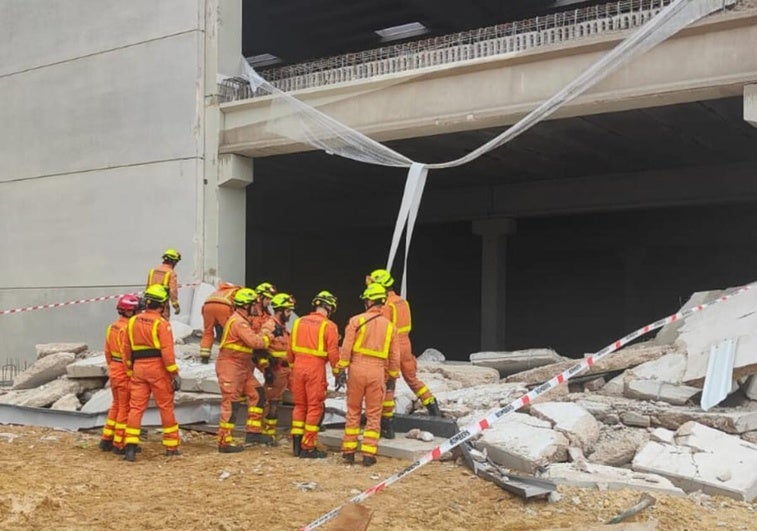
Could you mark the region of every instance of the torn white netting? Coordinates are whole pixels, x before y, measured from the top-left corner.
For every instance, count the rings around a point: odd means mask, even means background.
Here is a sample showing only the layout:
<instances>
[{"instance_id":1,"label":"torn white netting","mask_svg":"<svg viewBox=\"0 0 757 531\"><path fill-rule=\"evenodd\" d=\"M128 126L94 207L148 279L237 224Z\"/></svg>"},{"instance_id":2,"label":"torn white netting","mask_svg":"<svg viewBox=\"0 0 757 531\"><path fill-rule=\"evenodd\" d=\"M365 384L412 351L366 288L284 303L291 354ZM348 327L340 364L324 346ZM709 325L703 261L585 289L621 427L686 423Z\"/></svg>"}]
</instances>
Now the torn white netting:
<instances>
[{"instance_id":1,"label":"torn white netting","mask_svg":"<svg viewBox=\"0 0 757 531\"><path fill-rule=\"evenodd\" d=\"M406 296L407 280L407 262L412 234L429 169L442 169L463 165L508 142L574 99L633 59L657 45L690 24L713 12L733 4L736 0L676 0L609 52L551 98L544 102L522 119L499 135L461 158L441 163L425 163L413 161L405 156L324 114L318 110L273 86L255 72L246 60L242 61L243 70L252 88L261 90L273 96L271 116L266 125L266 129L276 134L323 150L328 153L371 164L410 168L390 248L387 267L391 271L403 231L406 239L401 295Z\"/></svg>"}]
</instances>

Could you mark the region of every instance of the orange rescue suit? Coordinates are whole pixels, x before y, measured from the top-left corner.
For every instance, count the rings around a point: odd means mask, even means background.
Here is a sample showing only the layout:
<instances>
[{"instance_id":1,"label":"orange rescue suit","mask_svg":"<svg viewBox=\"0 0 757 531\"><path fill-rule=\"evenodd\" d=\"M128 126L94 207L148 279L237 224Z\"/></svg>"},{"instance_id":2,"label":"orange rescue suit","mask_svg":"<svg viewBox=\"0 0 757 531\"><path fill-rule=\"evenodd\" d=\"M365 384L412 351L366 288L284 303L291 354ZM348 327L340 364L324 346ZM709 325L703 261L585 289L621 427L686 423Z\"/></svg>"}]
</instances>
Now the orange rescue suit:
<instances>
[{"instance_id":1,"label":"orange rescue suit","mask_svg":"<svg viewBox=\"0 0 757 531\"><path fill-rule=\"evenodd\" d=\"M222 397L220 411L218 438L219 447L233 444L232 433L235 425L231 420L233 402L238 402L244 397L248 398L246 433L261 433L262 427L263 406L266 398L257 392L259 384L253 374L252 353L254 349L266 349L270 341L268 337L254 332L245 311L238 308L228 320L223 332L219 354L216 364L216 371Z\"/></svg>"},{"instance_id":2,"label":"orange rescue suit","mask_svg":"<svg viewBox=\"0 0 757 531\"><path fill-rule=\"evenodd\" d=\"M273 382L264 384L266 404L265 408L263 434L275 437L277 424L277 407L280 402L284 392L289 387L291 370L287 358L287 354L290 336L285 324L281 323L274 315L265 321L261 327L261 333L271 338L268 350L273 377ZM282 335L276 337L274 331L278 327Z\"/></svg>"},{"instance_id":3,"label":"orange rescue suit","mask_svg":"<svg viewBox=\"0 0 757 531\"><path fill-rule=\"evenodd\" d=\"M146 287L155 284L159 284L165 287L169 294L169 300L174 305L178 303L178 282L177 277L172 265L168 264L161 264L150 270L148 274ZM163 317L168 320L170 316L170 311L167 304L162 312Z\"/></svg>"},{"instance_id":4,"label":"orange rescue suit","mask_svg":"<svg viewBox=\"0 0 757 531\"><path fill-rule=\"evenodd\" d=\"M202 314L204 327L203 331L203 335L200 342L201 356L204 350L209 355L213 343L214 335L214 327L217 325L224 327L228 319L232 314L234 310L233 301L234 296L240 287L229 284L222 284L217 291L213 292L205 301L202 308Z\"/></svg>"},{"instance_id":5,"label":"orange rescue suit","mask_svg":"<svg viewBox=\"0 0 757 531\"><path fill-rule=\"evenodd\" d=\"M107 327L105 341L104 352L108 368L111 390L113 399L102 434L102 440L113 440L113 446L118 449L123 449L125 445L124 439L129 410L129 398L130 380L123 362L123 345L128 342L127 332L128 318L121 315L116 321Z\"/></svg>"},{"instance_id":6,"label":"orange rescue suit","mask_svg":"<svg viewBox=\"0 0 757 531\"><path fill-rule=\"evenodd\" d=\"M339 361L338 335L337 325L321 313L315 311L294 321L287 358L293 366L290 381L294 402L291 435L302 435L301 448L305 450L316 449L317 436L325 409L325 404L327 385L325 370L326 362L330 363L333 370Z\"/></svg>"},{"instance_id":7,"label":"orange rescue suit","mask_svg":"<svg viewBox=\"0 0 757 531\"><path fill-rule=\"evenodd\" d=\"M173 334L170 325L155 308L147 310L130 318L127 327L128 341L124 342L123 357L126 367L132 374L130 390L130 405L126 429L125 444L139 444L139 438L142 418L152 393L156 405L159 409L163 431L162 444L169 450L176 450L179 445L179 427L174 414L174 392L172 382L174 376L178 375L178 367L175 359Z\"/></svg>"},{"instance_id":8,"label":"orange rescue suit","mask_svg":"<svg viewBox=\"0 0 757 531\"><path fill-rule=\"evenodd\" d=\"M363 400L365 400L366 423L360 450L363 454L375 455L377 451L382 410L382 404L386 389L386 380L400 376L400 354L396 328L382 313L381 305L374 305L365 312L351 318L345 330L345 337L340 354L339 368L343 369L349 366L349 377L347 383L347 411L344 436L342 442L342 452L346 454L355 453L357 449Z\"/></svg>"}]
</instances>

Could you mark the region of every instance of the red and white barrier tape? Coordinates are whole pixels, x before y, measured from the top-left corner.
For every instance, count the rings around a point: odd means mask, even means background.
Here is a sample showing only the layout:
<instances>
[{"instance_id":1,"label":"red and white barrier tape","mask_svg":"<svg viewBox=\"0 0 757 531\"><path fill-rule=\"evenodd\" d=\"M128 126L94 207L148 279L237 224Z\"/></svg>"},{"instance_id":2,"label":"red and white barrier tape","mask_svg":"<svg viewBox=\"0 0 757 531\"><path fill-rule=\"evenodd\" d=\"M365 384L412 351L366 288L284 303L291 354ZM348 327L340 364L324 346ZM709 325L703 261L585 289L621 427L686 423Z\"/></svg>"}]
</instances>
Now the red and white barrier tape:
<instances>
[{"instance_id":1,"label":"red and white barrier tape","mask_svg":"<svg viewBox=\"0 0 757 531\"><path fill-rule=\"evenodd\" d=\"M508 414L513 412L530 403L535 399L585 370L602 358L641 336L647 333L679 320L708 307L725 301L754 287L757 283L752 283L739 288L713 301L674 314L638 329L590 356L515 400L505 407L495 411L476 423L472 424L401 471L350 499L348 503L360 503L372 495L379 492L464 442L486 429ZM333 519L344 505L333 509L300 529L303 531L308 531L316 528Z\"/></svg>"},{"instance_id":2,"label":"red and white barrier tape","mask_svg":"<svg viewBox=\"0 0 757 531\"><path fill-rule=\"evenodd\" d=\"M19 313L29 311L63 307L66 306L85 303L97 302L120 298L122 296L128 294L132 294L136 295L140 292L132 292L126 293L77 300L57 303L38 305L22 308L18 308L6 310L0 310L0 315ZM195 286L200 283L196 282L183 284L178 286L179 288Z\"/></svg>"}]
</instances>

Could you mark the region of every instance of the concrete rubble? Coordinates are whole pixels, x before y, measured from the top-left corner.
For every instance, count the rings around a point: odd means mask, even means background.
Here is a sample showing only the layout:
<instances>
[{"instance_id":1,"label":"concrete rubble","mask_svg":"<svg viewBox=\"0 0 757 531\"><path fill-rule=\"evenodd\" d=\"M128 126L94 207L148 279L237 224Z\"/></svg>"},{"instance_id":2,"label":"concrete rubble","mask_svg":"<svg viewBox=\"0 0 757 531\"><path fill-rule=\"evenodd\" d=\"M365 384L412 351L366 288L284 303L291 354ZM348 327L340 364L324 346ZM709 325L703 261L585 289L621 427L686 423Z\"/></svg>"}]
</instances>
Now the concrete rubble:
<instances>
[{"instance_id":1,"label":"concrete rubble","mask_svg":"<svg viewBox=\"0 0 757 531\"><path fill-rule=\"evenodd\" d=\"M750 310L757 305L757 293L747 292L663 328L654 339L626 347L600 360L571 380L541 396L519 411L505 416L470 443L478 455L493 466L544 476L557 482L602 489L629 488L676 493L698 490L752 501L757 494L757 393L757 315ZM418 358L418 376L432 390L445 416L456 421L460 429L468 427L578 363L546 348L505 352L481 352L470 355L470 362L448 361L441 352L429 348ZM37 346L37 361L16 377L13 388L0 389L0 404L72 411L87 415L105 415L112 401L107 379L107 369L102 352L91 352L84 343L53 343ZM177 336L176 355L183 382L175 401L185 406L185 418L207 418L209 411L217 413L220 396L214 364L200 365L197 326L178 323L172 325ZM703 412L698 402L711 345L736 337L738 346L730 395L721 404ZM380 454L415 460L443 440L412 432L409 439L403 435L380 444ZM395 399L398 414L427 415L426 410L402 378L397 383ZM328 420L340 422L346 409L344 390L335 393L333 376L327 371L329 390L327 402ZM707 292L693 295L686 308L720 298L722 292ZM342 432L333 429L323 435L324 444L338 446Z\"/></svg>"}]
</instances>

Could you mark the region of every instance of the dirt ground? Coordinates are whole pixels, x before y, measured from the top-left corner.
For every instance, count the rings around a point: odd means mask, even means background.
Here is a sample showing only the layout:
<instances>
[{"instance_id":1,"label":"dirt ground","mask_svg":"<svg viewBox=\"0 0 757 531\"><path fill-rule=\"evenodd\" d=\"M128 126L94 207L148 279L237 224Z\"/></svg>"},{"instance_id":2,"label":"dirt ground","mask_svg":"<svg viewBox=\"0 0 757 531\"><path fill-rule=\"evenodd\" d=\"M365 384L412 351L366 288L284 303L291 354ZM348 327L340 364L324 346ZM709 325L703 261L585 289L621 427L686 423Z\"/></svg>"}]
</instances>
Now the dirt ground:
<instances>
[{"instance_id":1,"label":"dirt ground","mask_svg":"<svg viewBox=\"0 0 757 531\"><path fill-rule=\"evenodd\" d=\"M279 447L255 447L238 454L218 454L213 436L187 431L180 458L165 458L158 434L151 432L134 464L98 449L98 434L0 425L0 529L57 529L61 530L114 528L145 529L292 530L300 527L408 464L400 460L381 458L375 467L345 466L336 452L323 460L301 460L291 456L285 439ZM524 501L472 475L463 465L433 462L364 502L374 513L368 530L482 530L583 529L606 521L638 502L640 491L601 491L586 489L561 488L562 499L553 504L544 500ZM754 529L755 505L723 498L705 496L682 498L656 494L657 504L629 520L637 522L657 521L660 530ZM302 490L297 484L316 482L314 490Z\"/></svg>"}]
</instances>

